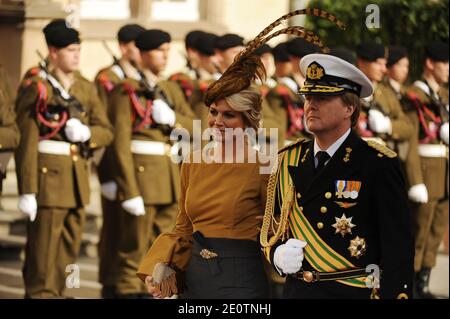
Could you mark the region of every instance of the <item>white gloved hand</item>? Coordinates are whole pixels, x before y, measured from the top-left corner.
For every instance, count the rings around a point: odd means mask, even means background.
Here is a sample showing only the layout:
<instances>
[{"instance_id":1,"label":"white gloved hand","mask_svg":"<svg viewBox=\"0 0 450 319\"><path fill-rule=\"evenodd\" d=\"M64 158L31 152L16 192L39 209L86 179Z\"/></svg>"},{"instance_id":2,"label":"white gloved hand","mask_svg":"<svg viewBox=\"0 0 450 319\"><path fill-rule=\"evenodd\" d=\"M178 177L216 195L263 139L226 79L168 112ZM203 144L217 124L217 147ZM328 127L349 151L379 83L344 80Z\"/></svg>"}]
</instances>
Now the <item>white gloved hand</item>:
<instances>
[{"instance_id":1,"label":"white gloved hand","mask_svg":"<svg viewBox=\"0 0 450 319\"><path fill-rule=\"evenodd\" d=\"M440 128L440 137L443 142L448 145L449 143L449 122L445 122Z\"/></svg>"},{"instance_id":2,"label":"white gloved hand","mask_svg":"<svg viewBox=\"0 0 450 319\"><path fill-rule=\"evenodd\" d=\"M19 198L18 207L21 212L28 215L31 222L35 220L37 212L37 204L36 195L34 194L23 194L25 195L20 195Z\"/></svg>"},{"instance_id":3,"label":"white gloved hand","mask_svg":"<svg viewBox=\"0 0 450 319\"><path fill-rule=\"evenodd\" d=\"M66 122L65 127L65 133L69 141L73 142L74 143L81 142L83 143L89 140L91 136L91 132L88 126L82 124L80 120L73 118L71 118Z\"/></svg>"},{"instance_id":4,"label":"white gloved hand","mask_svg":"<svg viewBox=\"0 0 450 319\"><path fill-rule=\"evenodd\" d=\"M419 203L424 204L428 202L428 194L426 186L423 184L416 184L411 187L408 191L408 196L410 200L416 203Z\"/></svg>"},{"instance_id":5,"label":"white gloved hand","mask_svg":"<svg viewBox=\"0 0 450 319\"><path fill-rule=\"evenodd\" d=\"M117 193L117 185L114 181L111 181L101 184L101 192L104 197L111 201L113 201L116 199Z\"/></svg>"},{"instance_id":6,"label":"white gloved hand","mask_svg":"<svg viewBox=\"0 0 450 319\"><path fill-rule=\"evenodd\" d=\"M129 213L136 216L140 216L145 215L145 207L143 199L141 196L139 196L123 201L121 204L124 210L125 210Z\"/></svg>"},{"instance_id":7,"label":"white gloved hand","mask_svg":"<svg viewBox=\"0 0 450 319\"><path fill-rule=\"evenodd\" d=\"M282 271L285 274L292 274L298 272L301 268L303 259L304 259L303 249L307 244L307 242L301 240L295 239L289 239L286 243L281 245L276 248L274 255L274 263L277 269Z\"/></svg>"},{"instance_id":8,"label":"white gloved hand","mask_svg":"<svg viewBox=\"0 0 450 319\"><path fill-rule=\"evenodd\" d=\"M384 133L391 134L392 132L392 125L391 121L388 117L383 115L380 111L376 110L369 110L369 114L368 119L369 125L372 130L377 133Z\"/></svg>"},{"instance_id":9,"label":"white gloved hand","mask_svg":"<svg viewBox=\"0 0 450 319\"><path fill-rule=\"evenodd\" d=\"M166 102L160 99L156 99L153 101L152 112L152 116L155 122L159 124L163 124L171 126L175 125L176 118L175 113L169 106Z\"/></svg>"}]
</instances>

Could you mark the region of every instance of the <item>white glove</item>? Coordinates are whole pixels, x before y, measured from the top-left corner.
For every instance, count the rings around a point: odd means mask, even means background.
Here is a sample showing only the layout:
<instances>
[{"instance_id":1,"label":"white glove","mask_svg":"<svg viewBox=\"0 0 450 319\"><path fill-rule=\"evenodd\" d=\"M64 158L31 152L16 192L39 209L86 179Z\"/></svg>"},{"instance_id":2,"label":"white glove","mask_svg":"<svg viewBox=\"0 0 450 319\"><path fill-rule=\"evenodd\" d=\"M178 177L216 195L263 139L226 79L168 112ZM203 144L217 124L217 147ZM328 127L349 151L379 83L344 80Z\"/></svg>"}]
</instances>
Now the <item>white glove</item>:
<instances>
[{"instance_id":1,"label":"white glove","mask_svg":"<svg viewBox=\"0 0 450 319\"><path fill-rule=\"evenodd\" d=\"M449 143L449 122L445 122L440 128L440 137L443 142L448 145Z\"/></svg>"},{"instance_id":2,"label":"white glove","mask_svg":"<svg viewBox=\"0 0 450 319\"><path fill-rule=\"evenodd\" d=\"M20 195L19 198L18 207L21 212L28 215L31 222L35 220L37 212L37 204L36 195L34 194L23 194L25 195Z\"/></svg>"},{"instance_id":3,"label":"white glove","mask_svg":"<svg viewBox=\"0 0 450 319\"><path fill-rule=\"evenodd\" d=\"M67 121L65 125L65 133L69 141L73 142L74 143L81 142L83 143L89 140L91 136L91 132L88 126L82 124L80 120L73 118Z\"/></svg>"},{"instance_id":4,"label":"white glove","mask_svg":"<svg viewBox=\"0 0 450 319\"><path fill-rule=\"evenodd\" d=\"M114 181L111 181L101 184L101 192L104 197L111 201L113 201L116 199L117 193L117 185Z\"/></svg>"},{"instance_id":5,"label":"white glove","mask_svg":"<svg viewBox=\"0 0 450 319\"><path fill-rule=\"evenodd\" d=\"M408 196L410 200L416 203L419 203L424 204L428 202L428 194L426 186L423 184L417 184L413 186L408 190Z\"/></svg>"},{"instance_id":6,"label":"white glove","mask_svg":"<svg viewBox=\"0 0 450 319\"><path fill-rule=\"evenodd\" d=\"M295 239L289 239L286 243L281 245L276 248L274 255L274 263L277 269L282 271L285 274L292 274L298 272L301 268L303 259L304 259L303 249L307 244L307 242L301 240Z\"/></svg>"},{"instance_id":7,"label":"white glove","mask_svg":"<svg viewBox=\"0 0 450 319\"><path fill-rule=\"evenodd\" d=\"M388 117L383 115L380 111L376 110L369 110L369 115L368 119L369 125L372 130L377 133L384 133L391 134L392 132L392 125L391 121Z\"/></svg>"},{"instance_id":8,"label":"white glove","mask_svg":"<svg viewBox=\"0 0 450 319\"><path fill-rule=\"evenodd\" d=\"M175 113L168 105L166 102L160 99L156 99L153 101L152 112L152 116L155 122L159 124L165 124L170 126L174 126L176 118Z\"/></svg>"},{"instance_id":9,"label":"white glove","mask_svg":"<svg viewBox=\"0 0 450 319\"><path fill-rule=\"evenodd\" d=\"M124 210L125 210L129 213L136 216L140 216L145 215L145 207L143 199L141 196L139 196L123 201L121 204Z\"/></svg>"}]
</instances>

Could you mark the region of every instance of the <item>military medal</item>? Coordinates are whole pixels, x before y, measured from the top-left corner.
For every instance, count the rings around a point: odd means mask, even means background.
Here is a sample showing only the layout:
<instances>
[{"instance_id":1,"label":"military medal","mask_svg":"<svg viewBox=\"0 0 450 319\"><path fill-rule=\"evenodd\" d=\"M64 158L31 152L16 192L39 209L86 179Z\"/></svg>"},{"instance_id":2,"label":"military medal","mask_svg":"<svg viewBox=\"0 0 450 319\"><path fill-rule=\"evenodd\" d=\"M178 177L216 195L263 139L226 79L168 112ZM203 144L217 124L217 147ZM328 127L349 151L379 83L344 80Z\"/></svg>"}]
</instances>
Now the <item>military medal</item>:
<instances>
[{"instance_id":1,"label":"military medal","mask_svg":"<svg viewBox=\"0 0 450 319\"><path fill-rule=\"evenodd\" d=\"M355 199L358 197L360 188L361 188L361 182L359 181L352 181L339 180L335 181L335 195L339 198L348 198Z\"/></svg>"},{"instance_id":2,"label":"military medal","mask_svg":"<svg viewBox=\"0 0 450 319\"><path fill-rule=\"evenodd\" d=\"M348 248L348 249L350 252L352 257L354 257L358 259L365 253L366 249L366 243L364 238L361 238L357 236L356 238L350 241L350 245Z\"/></svg>"},{"instance_id":3,"label":"military medal","mask_svg":"<svg viewBox=\"0 0 450 319\"><path fill-rule=\"evenodd\" d=\"M344 213L341 218L335 217L336 223L332 225L336 230L335 233L336 234L340 233L342 236L343 238L347 233L351 234L351 228L357 226L351 223L352 219L352 217L347 218Z\"/></svg>"}]
</instances>

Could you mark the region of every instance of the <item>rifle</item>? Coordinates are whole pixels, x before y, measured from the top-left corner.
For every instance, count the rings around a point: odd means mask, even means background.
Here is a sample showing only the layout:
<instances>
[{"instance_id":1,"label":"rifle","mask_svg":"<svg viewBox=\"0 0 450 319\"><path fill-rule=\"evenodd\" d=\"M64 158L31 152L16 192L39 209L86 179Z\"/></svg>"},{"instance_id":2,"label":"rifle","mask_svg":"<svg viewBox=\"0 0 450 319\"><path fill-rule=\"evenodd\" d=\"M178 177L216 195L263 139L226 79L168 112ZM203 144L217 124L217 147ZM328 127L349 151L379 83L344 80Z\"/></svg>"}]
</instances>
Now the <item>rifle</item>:
<instances>
[{"instance_id":1,"label":"rifle","mask_svg":"<svg viewBox=\"0 0 450 319\"><path fill-rule=\"evenodd\" d=\"M115 55L112 51L107 44L105 40L103 40L102 43L107 52L110 54L113 59L114 62L113 63L114 65L118 65L120 68L120 64L119 61L120 61Z\"/></svg>"},{"instance_id":2,"label":"rifle","mask_svg":"<svg viewBox=\"0 0 450 319\"><path fill-rule=\"evenodd\" d=\"M69 118L75 118L81 121L85 112L84 108L79 100L72 96L68 94L57 80L49 73L48 66L48 60L43 57L39 50L36 50L36 52L40 58L39 67L45 73L45 78L52 88L55 96L56 106L50 110L46 109L44 116L48 119L53 120L58 120L61 112L66 111L68 112ZM81 155L86 158L90 157L92 154L92 152L86 144L80 142L75 144L77 144Z\"/></svg>"},{"instance_id":3,"label":"rifle","mask_svg":"<svg viewBox=\"0 0 450 319\"><path fill-rule=\"evenodd\" d=\"M140 77L139 84L144 88L143 93L146 99L154 100L160 98L162 98L169 106L174 111L174 106L170 102L170 101L164 92L158 85L151 87L145 75L136 63L135 61L129 61L132 65L137 71ZM170 134L171 130L170 126L159 124L155 124L166 134Z\"/></svg>"}]
</instances>

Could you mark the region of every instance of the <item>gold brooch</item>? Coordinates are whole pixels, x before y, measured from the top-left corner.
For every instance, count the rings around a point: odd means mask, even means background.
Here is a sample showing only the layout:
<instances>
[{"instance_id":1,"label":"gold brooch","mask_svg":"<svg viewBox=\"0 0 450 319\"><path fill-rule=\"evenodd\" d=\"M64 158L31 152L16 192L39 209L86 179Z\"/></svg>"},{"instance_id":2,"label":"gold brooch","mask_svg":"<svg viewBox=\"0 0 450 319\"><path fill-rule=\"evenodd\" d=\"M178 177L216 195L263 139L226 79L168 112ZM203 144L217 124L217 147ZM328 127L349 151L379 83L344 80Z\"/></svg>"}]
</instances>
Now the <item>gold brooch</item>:
<instances>
[{"instance_id":1,"label":"gold brooch","mask_svg":"<svg viewBox=\"0 0 450 319\"><path fill-rule=\"evenodd\" d=\"M332 225L336 230L335 233L336 234L340 233L342 236L343 238L347 233L351 234L352 233L351 228L357 226L351 223L352 219L352 217L348 218L347 219L344 213L341 218L335 217L336 223Z\"/></svg>"},{"instance_id":2,"label":"gold brooch","mask_svg":"<svg viewBox=\"0 0 450 319\"><path fill-rule=\"evenodd\" d=\"M352 257L354 257L358 259L365 253L366 249L366 243L364 238L361 238L357 236L356 238L350 241L350 245L348 248L348 249L350 252Z\"/></svg>"},{"instance_id":3,"label":"gold brooch","mask_svg":"<svg viewBox=\"0 0 450 319\"><path fill-rule=\"evenodd\" d=\"M214 258L218 256L217 254L207 249L202 249L200 252L201 257L208 260L209 259L210 259Z\"/></svg>"}]
</instances>

